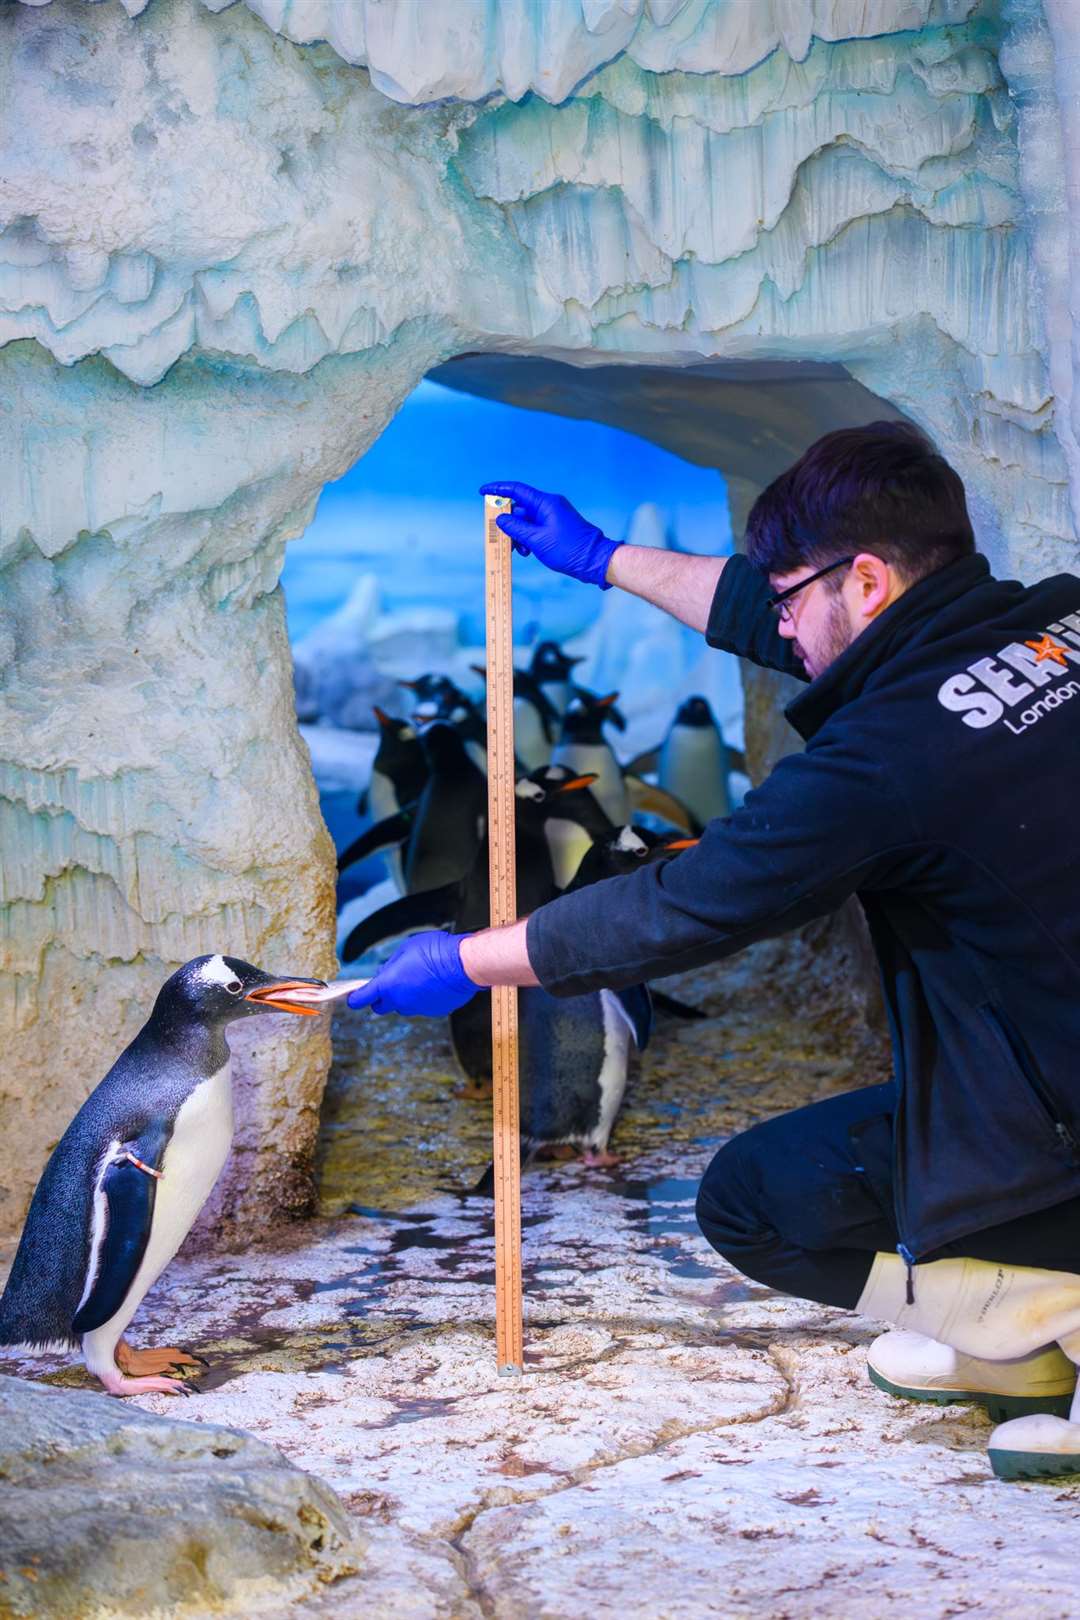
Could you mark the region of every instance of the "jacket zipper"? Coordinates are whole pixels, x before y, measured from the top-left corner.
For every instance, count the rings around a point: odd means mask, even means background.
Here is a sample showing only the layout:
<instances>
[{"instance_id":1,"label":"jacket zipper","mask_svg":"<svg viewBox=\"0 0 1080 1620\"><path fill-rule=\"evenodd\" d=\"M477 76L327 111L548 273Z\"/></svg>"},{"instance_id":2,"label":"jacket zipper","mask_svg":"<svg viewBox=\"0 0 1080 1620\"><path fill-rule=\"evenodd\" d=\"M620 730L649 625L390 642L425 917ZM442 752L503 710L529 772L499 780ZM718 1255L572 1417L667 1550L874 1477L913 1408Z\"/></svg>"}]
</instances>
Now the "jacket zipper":
<instances>
[{"instance_id":1,"label":"jacket zipper","mask_svg":"<svg viewBox=\"0 0 1080 1620\"><path fill-rule=\"evenodd\" d=\"M916 1264L915 1258L908 1247L901 1241L897 1246L897 1251L904 1262L906 1267L906 1304L911 1305L915 1304L914 1283L914 1268Z\"/></svg>"},{"instance_id":2,"label":"jacket zipper","mask_svg":"<svg viewBox=\"0 0 1080 1620\"><path fill-rule=\"evenodd\" d=\"M1066 1123L1056 1117L1055 1105L1046 1092L1040 1077L1031 1064L1024 1062L1010 1037L1006 1026L996 1008L987 1002L981 1009L1011 1058L1020 1076L1027 1085L1057 1137L1067 1155L1075 1161L1080 1159L1080 1145Z\"/></svg>"}]
</instances>

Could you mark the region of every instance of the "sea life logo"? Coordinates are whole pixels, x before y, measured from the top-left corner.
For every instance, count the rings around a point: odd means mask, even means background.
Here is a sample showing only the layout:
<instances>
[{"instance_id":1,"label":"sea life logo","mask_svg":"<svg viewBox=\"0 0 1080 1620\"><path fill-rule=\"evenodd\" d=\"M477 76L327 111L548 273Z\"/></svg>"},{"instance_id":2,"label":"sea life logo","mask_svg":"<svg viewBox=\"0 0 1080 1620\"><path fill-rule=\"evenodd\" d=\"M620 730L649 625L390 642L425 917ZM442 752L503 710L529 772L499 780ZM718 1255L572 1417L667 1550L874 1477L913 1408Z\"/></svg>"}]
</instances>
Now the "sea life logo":
<instances>
[{"instance_id":1,"label":"sea life logo","mask_svg":"<svg viewBox=\"0 0 1080 1620\"><path fill-rule=\"evenodd\" d=\"M943 683L937 693L938 702L948 711L959 714L964 724L973 729L984 729L1002 721L1008 730L1017 736L1080 694L1080 679L1061 680L1080 664L1080 613L1072 613L1029 640L1010 643L993 658L980 658Z\"/></svg>"}]
</instances>

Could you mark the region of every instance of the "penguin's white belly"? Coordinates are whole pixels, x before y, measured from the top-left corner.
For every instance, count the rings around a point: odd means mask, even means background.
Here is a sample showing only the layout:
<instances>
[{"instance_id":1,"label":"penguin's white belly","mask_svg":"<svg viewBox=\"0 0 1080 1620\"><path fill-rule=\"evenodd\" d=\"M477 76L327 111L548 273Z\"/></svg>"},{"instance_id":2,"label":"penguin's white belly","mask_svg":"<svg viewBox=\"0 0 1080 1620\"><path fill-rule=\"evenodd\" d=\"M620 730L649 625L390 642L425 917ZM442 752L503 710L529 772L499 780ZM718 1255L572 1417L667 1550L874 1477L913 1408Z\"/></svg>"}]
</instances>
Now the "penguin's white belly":
<instances>
[{"instance_id":1,"label":"penguin's white belly","mask_svg":"<svg viewBox=\"0 0 1080 1620\"><path fill-rule=\"evenodd\" d=\"M368 811L373 824L396 814L400 810L393 781L380 771L372 770L368 790ZM402 861L400 849L383 851L383 857L388 877L394 884L400 894L404 894L405 890Z\"/></svg>"},{"instance_id":2,"label":"penguin's white belly","mask_svg":"<svg viewBox=\"0 0 1080 1620\"><path fill-rule=\"evenodd\" d=\"M475 766L485 775L487 774L487 751L484 745L476 740L466 740L464 745L466 753Z\"/></svg>"},{"instance_id":3,"label":"penguin's white belly","mask_svg":"<svg viewBox=\"0 0 1080 1620\"><path fill-rule=\"evenodd\" d=\"M597 780L591 787L592 793L615 824L619 827L628 821L630 813L629 797L621 769L611 749L605 744L596 745L574 743L558 745L553 755L553 762L566 765L579 774L595 773Z\"/></svg>"},{"instance_id":4,"label":"penguin's white belly","mask_svg":"<svg viewBox=\"0 0 1080 1620\"><path fill-rule=\"evenodd\" d=\"M571 686L570 682L554 681L544 681L539 684L544 694L549 700L559 715L564 714L569 704L571 693Z\"/></svg>"},{"instance_id":5,"label":"penguin's white belly","mask_svg":"<svg viewBox=\"0 0 1080 1620\"><path fill-rule=\"evenodd\" d=\"M545 829L555 882L560 889L564 889L571 882L592 842L587 832L575 823L567 819L548 819Z\"/></svg>"},{"instance_id":6,"label":"penguin's white belly","mask_svg":"<svg viewBox=\"0 0 1080 1620\"><path fill-rule=\"evenodd\" d=\"M604 1026L604 1057L598 1080L600 1095L600 1110L598 1123L587 1145L602 1154L607 1148L611 1133L626 1090L630 1046L632 1037L629 1019L614 992L603 989L600 993Z\"/></svg>"},{"instance_id":7,"label":"penguin's white belly","mask_svg":"<svg viewBox=\"0 0 1080 1620\"><path fill-rule=\"evenodd\" d=\"M229 1153L235 1124L229 1061L221 1069L194 1088L177 1113L174 1129L160 1166L162 1174L156 1185L150 1236L140 1266L122 1305L110 1320L83 1338L85 1360L91 1371L114 1365L114 1348L142 1300L182 1244L218 1178Z\"/></svg>"},{"instance_id":8,"label":"penguin's white belly","mask_svg":"<svg viewBox=\"0 0 1080 1620\"><path fill-rule=\"evenodd\" d=\"M533 704L523 699L516 699L514 705L514 747L517 757L527 771L532 771L549 762L551 758L552 746L545 731L540 715Z\"/></svg>"},{"instance_id":9,"label":"penguin's white belly","mask_svg":"<svg viewBox=\"0 0 1080 1620\"><path fill-rule=\"evenodd\" d=\"M686 805L703 826L710 820L731 814L727 782L726 753L721 737L711 727L672 727L661 751L658 776L659 785Z\"/></svg>"}]
</instances>

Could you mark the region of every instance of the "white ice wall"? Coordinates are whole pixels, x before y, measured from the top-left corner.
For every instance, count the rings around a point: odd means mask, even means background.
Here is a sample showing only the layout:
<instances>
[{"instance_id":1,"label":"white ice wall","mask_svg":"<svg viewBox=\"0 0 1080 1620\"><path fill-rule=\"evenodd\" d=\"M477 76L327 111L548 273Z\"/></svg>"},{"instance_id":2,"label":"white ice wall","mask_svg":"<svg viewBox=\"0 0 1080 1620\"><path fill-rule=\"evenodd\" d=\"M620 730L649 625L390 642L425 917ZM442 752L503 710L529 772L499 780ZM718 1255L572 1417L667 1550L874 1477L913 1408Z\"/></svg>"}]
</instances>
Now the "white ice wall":
<instances>
[{"instance_id":1,"label":"white ice wall","mask_svg":"<svg viewBox=\"0 0 1080 1620\"><path fill-rule=\"evenodd\" d=\"M582 363L828 360L931 430L968 482L982 540L999 566L1036 575L1076 557L1068 488L1074 297L1054 169L1016 139L1036 126L1074 151L1057 96L1071 93L1068 8L1058 5L1059 82L1051 87L1044 19L1033 4L1009 0L1005 22L1020 95L1002 78L997 7L950 0L598 0L243 0L55 0L0 9L0 459L0 647L5 655L0 771L5 827L1 1001L7 1104L15 1115L28 1095L8 1219L16 1217L47 1145L143 1011L165 968L194 949L227 948L285 968L329 966L329 859L290 711L278 576L283 542L301 532L322 484L355 460L430 366L465 350L553 356ZM275 1047L244 1109L248 1212L297 1201L308 1161L326 1054L319 1038L295 1034L296 1047ZM794 437L833 425L804 413ZM778 433L761 394L760 434Z\"/></svg>"}]
</instances>

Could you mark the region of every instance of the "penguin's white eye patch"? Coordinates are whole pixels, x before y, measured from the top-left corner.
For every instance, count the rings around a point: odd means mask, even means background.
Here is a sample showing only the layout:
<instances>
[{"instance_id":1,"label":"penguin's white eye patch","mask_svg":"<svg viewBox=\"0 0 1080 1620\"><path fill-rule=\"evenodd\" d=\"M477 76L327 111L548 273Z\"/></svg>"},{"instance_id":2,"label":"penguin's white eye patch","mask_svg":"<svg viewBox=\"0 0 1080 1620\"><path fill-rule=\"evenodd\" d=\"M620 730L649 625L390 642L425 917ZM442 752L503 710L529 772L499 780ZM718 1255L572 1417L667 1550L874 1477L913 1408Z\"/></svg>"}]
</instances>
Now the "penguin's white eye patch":
<instances>
[{"instance_id":1,"label":"penguin's white eye patch","mask_svg":"<svg viewBox=\"0 0 1080 1620\"><path fill-rule=\"evenodd\" d=\"M648 853L648 847L642 839L627 825L622 828L614 846L624 853L633 854L640 857Z\"/></svg>"},{"instance_id":2,"label":"penguin's white eye patch","mask_svg":"<svg viewBox=\"0 0 1080 1620\"><path fill-rule=\"evenodd\" d=\"M516 784L515 793L518 798L530 800L534 802L541 802L546 796L543 788L538 784L532 782L526 778Z\"/></svg>"},{"instance_id":3,"label":"penguin's white eye patch","mask_svg":"<svg viewBox=\"0 0 1080 1620\"><path fill-rule=\"evenodd\" d=\"M411 726L405 725L400 728L399 733L399 739L402 741L408 741L415 740L417 733Z\"/></svg>"},{"instance_id":4,"label":"penguin's white eye patch","mask_svg":"<svg viewBox=\"0 0 1080 1620\"><path fill-rule=\"evenodd\" d=\"M206 982L219 985L231 989L232 985L238 982L235 970L231 969L220 954L216 954L202 963L198 971L199 978Z\"/></svg>"},{"instance_id":5,"label":"penguin's white eye patch","mask_svg":"<svg viewBox=\"0 0 1080 1620\"><path fill-rule=\"evenodd\" d=\"M225 988L230 994L239 995L243 987L239 980L233 979L226 983Z\"/></svg>"}]
</instances>

